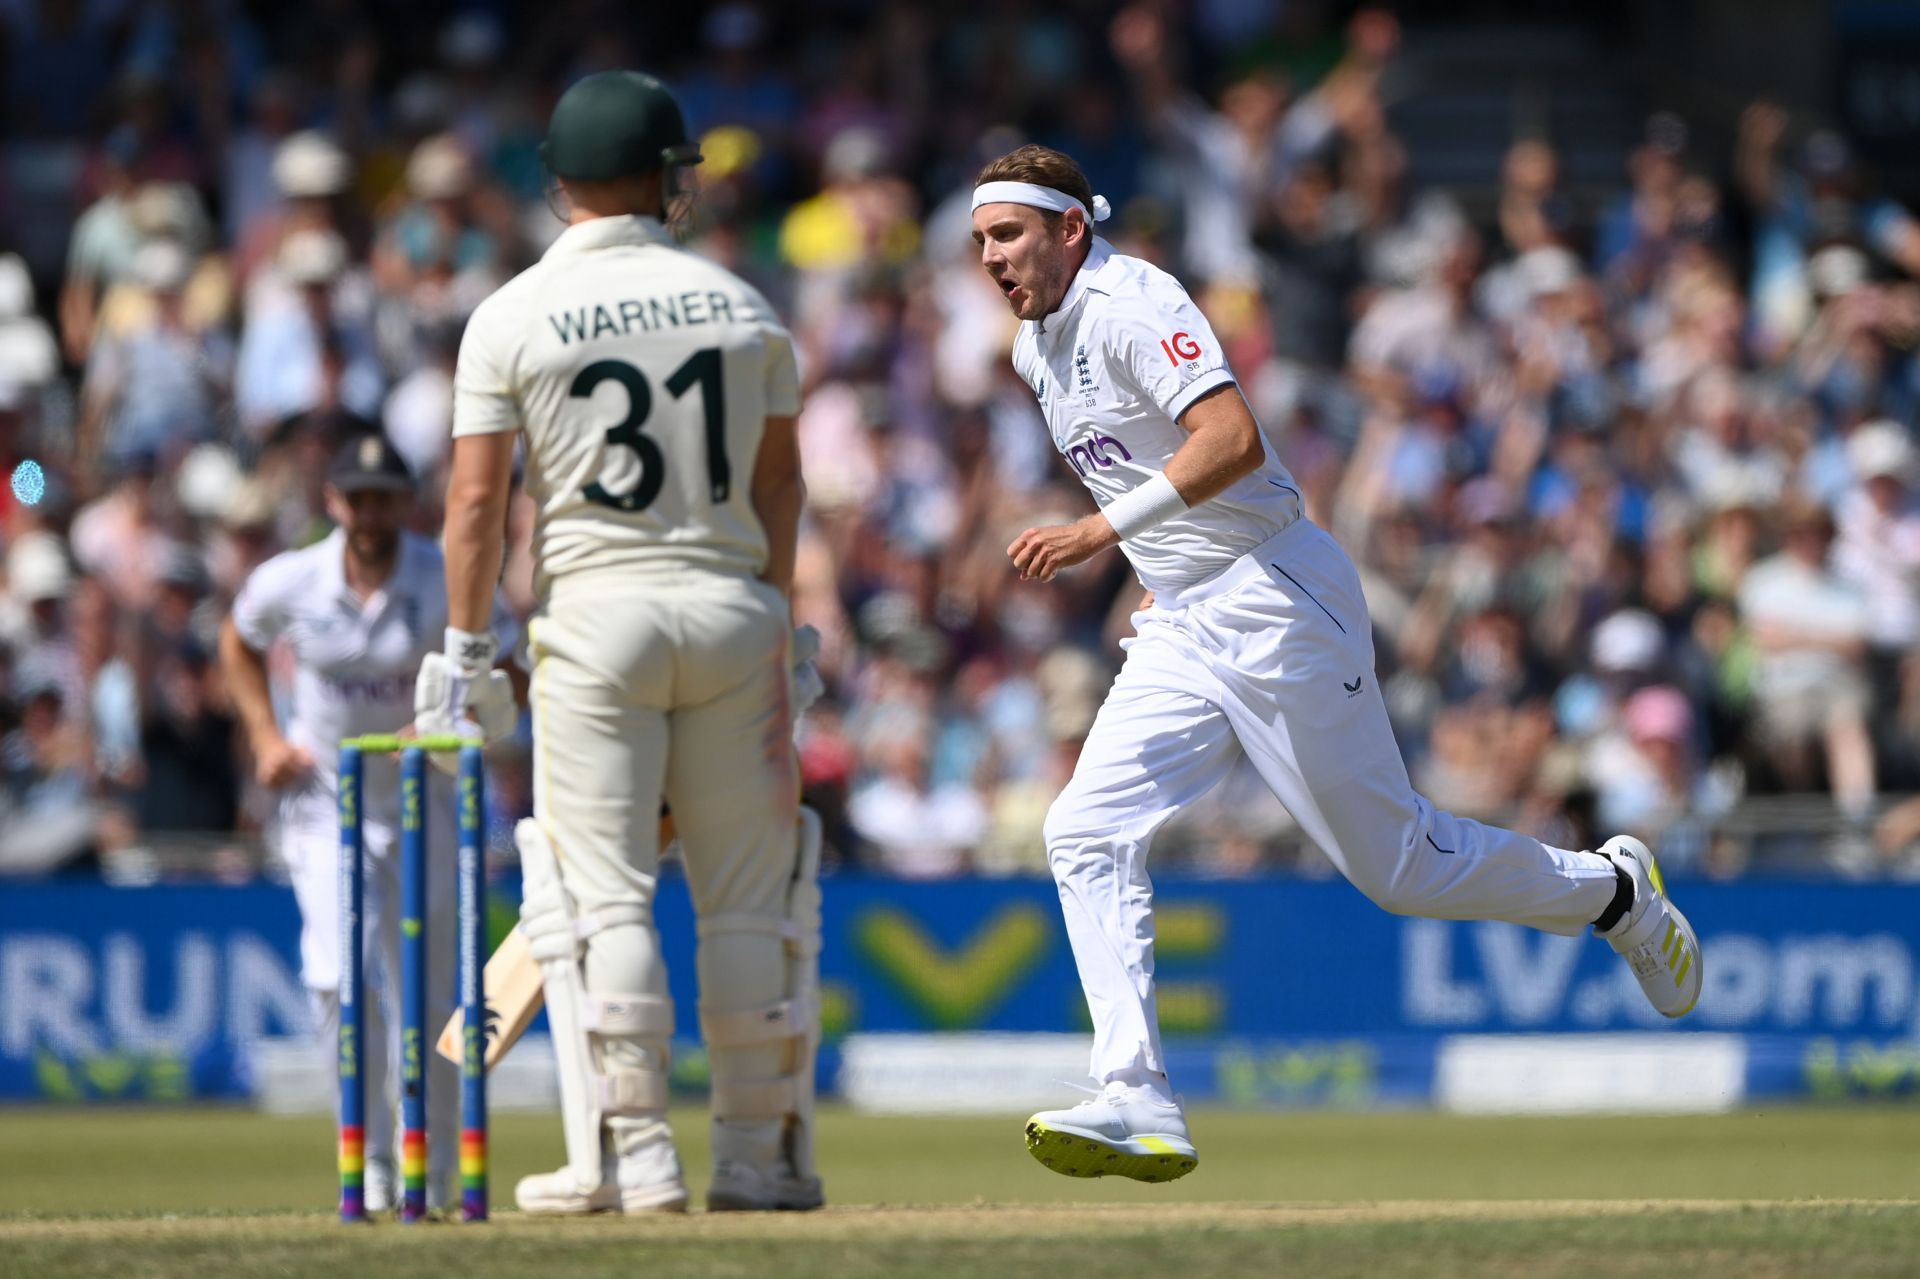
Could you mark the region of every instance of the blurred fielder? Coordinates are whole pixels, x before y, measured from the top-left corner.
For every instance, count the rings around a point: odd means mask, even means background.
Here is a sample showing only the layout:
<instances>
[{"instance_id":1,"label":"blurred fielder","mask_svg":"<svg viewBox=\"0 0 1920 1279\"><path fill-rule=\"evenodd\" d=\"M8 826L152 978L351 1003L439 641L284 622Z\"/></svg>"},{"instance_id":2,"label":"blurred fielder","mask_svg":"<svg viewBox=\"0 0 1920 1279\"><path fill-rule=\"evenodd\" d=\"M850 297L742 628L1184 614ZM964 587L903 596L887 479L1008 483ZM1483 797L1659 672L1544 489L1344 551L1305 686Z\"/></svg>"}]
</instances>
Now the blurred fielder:
<instances>
[{"instance_id":1,"label":"blurred fielder","mask_svg":"<svg viewBox=\"0 0 1920 1279\"><path fill-rule=\"evenodd\" d=\"M539 605L529 627L535 745L534 816L517 831L526 882L521 927L539 964L559 1067L567 1166L519 1183L518 1206L536 1213L680 1211L689 1198L666 1118L669 1044L675 1021L653 919L661 797L670 801L699 923L700 1017L711 1063L715 1169L710 1209L812 1208L823 1200L811 1153L818 938L817 825L802 825L791 737L788 599L802 497L794 421L799 405L793 344L764 299L728 272L677 247L664 222L679 167L699 161L676 101L656 79L616 70L582 79L555 106L543 155L569 203L569 226L540 261L483 303L468 326L458 359L445 543L450 611L445 653L428 657L420 683L442 690L416 721L422 731L458 718L471 681L494 659L486 603L499 571L516 442L525 439L527 489L539 507L533 544Z\"/></svg>"},{"instance_id":2,"label":"blurred fielder","mask_svg":"<svg viewBox=\"0 0 1920 1279\"><path fill-rule=\"evenodd\" d=\"M274 838L291 875L302 918L301 968L331 1070L337 1048L339 968L337 748L342 737L396 731L414 713L415 671L447 623L442 553L431 540L403 530L415 483L401 458L382 437L369 435L344 443L330 466L325 503L337 530L320 543L276 556L252 572L221 632L221 657L229 687L248 734L259 781L281 793ZM394 1140L401 1045L399 1007L398 769L375 766L367 771L363 829L367 856L364 909L368 977L366 1070L372 1104L366 1117L366 1207L379 1212L396 1206ZM430 1025L445 1017L454 1002L454 835L451 822L430 823L427 928L447 943L429 947L427 996ZM428 1204L437 1210L456 1202L459 1070L430 1054ZM489 672L473 705L497 736L512 729L518 714L504 672ZM284 729L276 717L267 674L267 653L284 640L296 662ZM452 812L451 778L435 776L428 802ZM502 602L489 594L496 629L510 636L513 623Z\"/></svg>"},{"instance_id":3,"label":"blurred fielder","mask_svg":"<svg viewBox=\"0 0 1920 1279\"><path fill-rule=\"evenodd\" d=\"M1553 849L1529 837L1439 812L1410 785L1375 678L1369 618L1356 570L1335 541L1304 518L1298 486L1269 451L1206 320L1175 279L1146 262L1116 253L1092 228L1109 211L1069 156L1028 145L986 166L973 192L973 235L984 265L1021 321L1012 361L1038 398L1053 437L1102 509L1070 525L1026 529L1008 549L1022 576L1044 580L1118 543L1147 588L1123 666L1089 734L1073 777L1046 817L1045 842L1095 1029L1091 1072L1103 1090L1073 1109L1034 1114L1025 1131L1033 1155L1064 1175L1169 1180L1195 1168L1198 1158L1165 1072L1154 998L1152 892L1145 864L1155 834L1178 810L1205 795L1243 753L1301 826L1358 889L1393 913L1439 918L1504 920L1570 936L1590 926L1627 959L1654 1008L1673 1018L1692 1009L1702 985L1696 934L1669 901L1648 847L1618 836L1596 852Z\"/></svg>"}]
</instances>

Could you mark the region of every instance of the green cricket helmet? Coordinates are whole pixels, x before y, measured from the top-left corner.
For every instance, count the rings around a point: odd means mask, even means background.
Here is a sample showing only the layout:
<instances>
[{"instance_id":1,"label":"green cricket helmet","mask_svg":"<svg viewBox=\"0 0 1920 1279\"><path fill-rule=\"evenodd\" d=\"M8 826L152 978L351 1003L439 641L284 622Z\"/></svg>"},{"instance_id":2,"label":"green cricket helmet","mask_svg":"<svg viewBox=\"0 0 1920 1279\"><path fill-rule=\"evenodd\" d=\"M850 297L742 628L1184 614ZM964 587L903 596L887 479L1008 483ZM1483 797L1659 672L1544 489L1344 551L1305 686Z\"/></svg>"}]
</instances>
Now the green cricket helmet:
<instances>
[{"instance_id":1,"label":"green cricket helmet","mask_svg":"<svg viewBox=\"0 0 1920 1279\"><path fill-rule=\"evenodd\" d=\"M701 159L699 144L689 137L682 109L670 90L660 80L639 71L615 70L592 74L568 88L555 107L539 154L550 172L563 179L606 180L697 164Z\"/></svg>"}]
</instances>

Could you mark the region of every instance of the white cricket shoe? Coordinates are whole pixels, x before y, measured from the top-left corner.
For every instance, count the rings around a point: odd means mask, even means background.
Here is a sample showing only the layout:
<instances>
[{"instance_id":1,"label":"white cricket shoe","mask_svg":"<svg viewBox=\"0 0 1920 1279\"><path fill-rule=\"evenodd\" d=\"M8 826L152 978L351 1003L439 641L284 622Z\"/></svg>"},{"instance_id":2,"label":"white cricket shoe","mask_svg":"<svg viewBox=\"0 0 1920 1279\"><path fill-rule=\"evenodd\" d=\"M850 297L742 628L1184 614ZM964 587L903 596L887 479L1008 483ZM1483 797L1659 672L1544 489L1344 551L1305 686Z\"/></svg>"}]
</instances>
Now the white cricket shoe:
<instances>
[{"instance_id":1,"label":"white cricket shoe","mask_svg":"<svg viewBox=\"0 0 1920 1279\"><path fill-rule=\"evenodd\" d=\"M591 1192L580 1189L570 1166L564 1166L553 1172L525 1177L518 1182L515 1192L516 1205L525 1213L547 1215L583 1215L606 1212L623 1212L629 1214L685 1212L689 1197L673 1142L665 1139L645 1145L623 1157L603 1153L602 1180Z\"/></svg>"},{"instance_id":2,"label":"white cricket shoe","mask_svg":"<svg viewBox=\"0 0 1920 1279\"><path fill-rule=\"evenodd\" d=\"M370 1156L365 1161L363 1176L363 1201L365 1210L369 1215L394 1211L398 1205L398 1181L395 1162L391 1158Z\"/></svg>"},{"instance_id":3,"label":"white cricket shoe","mask_svg":"<svg viewBox=\"0 0 1920 1279\"><path fill-rule=\"evenodd\" d=\"M1169 1181L1184 1176L1197 1166L1198 1158L1179 1104L1163 1100L1146 1089L1110 1080L1102 1091L1073 1108L1039 1112L1028 1120L1025 1128L1028 1151L1045 1166L1064 1175L1079 1177L1121 1176L1148 1182Z\"/></svg>"},{"instance_id":4,"label":"white cricket shoe","mask_svg":"<svg viewBox=\"0 0 1920 1279\"><path fill-rule=\"evenodd\" d=\"M1634 901L1625 916L1602 937L1627 960L1653 1007L1667 1018L1679 1018L1693 1009L1701 994L1704 962L1697 934L1668 897L1654 855L1644 842L1629 836L1615 836L1598 850L1633 879Z\"/></svg>"},{"instance_id":5,"label":"white cricket shoe","mask_svg":"<svg viewBox=\"0 0 1920 1279\"><path fill-rule=\"evenodd\" d=\"M708 1211L804 1211L820 1208L825 1201L820 1178L800 1175L785 1148L785 1125L781 1120L745 1123L716 1120L713 1126L714 1172L706 1200Z\"/></svg>"}]
</instances>

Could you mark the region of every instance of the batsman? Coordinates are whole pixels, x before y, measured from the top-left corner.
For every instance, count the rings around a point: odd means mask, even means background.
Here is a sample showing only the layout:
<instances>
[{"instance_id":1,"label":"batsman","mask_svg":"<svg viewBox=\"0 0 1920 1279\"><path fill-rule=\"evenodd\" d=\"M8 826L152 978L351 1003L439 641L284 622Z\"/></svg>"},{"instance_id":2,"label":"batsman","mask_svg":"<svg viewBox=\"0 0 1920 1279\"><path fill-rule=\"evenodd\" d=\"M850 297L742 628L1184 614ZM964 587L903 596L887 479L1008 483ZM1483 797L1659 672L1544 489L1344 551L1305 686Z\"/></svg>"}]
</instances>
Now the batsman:
<instances>
[{"instance_id":1,"label":"batsman","mask_svg":"<svg viewBox=\"0 0 1920 1279\"><path fill-rule=\"evenodd\" d=\"M789 597L802 496L795 428L799 390L792 341L763 298L732 274L678 247L667 225L683 169L700 161L677 101L658 80L631 70L585 77L557 102L543 150L569 224L544 257L477 308L459 349L444 541L449 600L445 650L425 660L419 685L439 694L415 719L424 730L459 719L496 651L487 611L500 567L517 444L524 443L525 486L535 505L536 606L528 631L534 742L534 815L517 829L525 886L520 927L539 966L559 1069L567 1165L518 1183L519 1208L546 1214L683 1211L689 1198L667 1118L669 1048L675 1017L653 919L662 798L671 805L698 920L699 1018L711 1061L715 1171L706 1204L716 1210L807 1209L823 1202L813 1157L813 1057L817 1041L818 827L799 809L791 734Z\"/></svg>"}]
</instances>

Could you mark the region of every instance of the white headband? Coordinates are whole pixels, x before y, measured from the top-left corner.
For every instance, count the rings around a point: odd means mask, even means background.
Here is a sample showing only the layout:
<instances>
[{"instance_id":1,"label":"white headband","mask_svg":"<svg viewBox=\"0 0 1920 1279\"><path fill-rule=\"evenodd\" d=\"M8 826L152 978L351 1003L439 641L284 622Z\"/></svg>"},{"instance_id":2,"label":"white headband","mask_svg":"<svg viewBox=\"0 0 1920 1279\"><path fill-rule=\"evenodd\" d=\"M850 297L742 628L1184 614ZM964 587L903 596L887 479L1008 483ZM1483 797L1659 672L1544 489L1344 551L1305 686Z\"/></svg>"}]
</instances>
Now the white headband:
<instances>
[{"instance_id":1,"label":"white headband","mask_svg":"<svg viewBox=\"0 0 1920 1279\"><path fill-rule=\"evenodd\" d=\"M1094 223L1106 221L1111 216L1111 206L1104 196L1094 195L1091 211L1077 199L1053 188L1018 181L993 181L975 187L971 207L976 210L986 203L1011 202L1055 212L1063 212L1070 208L1078 208Z\"/></svg>"}]
</instances>

